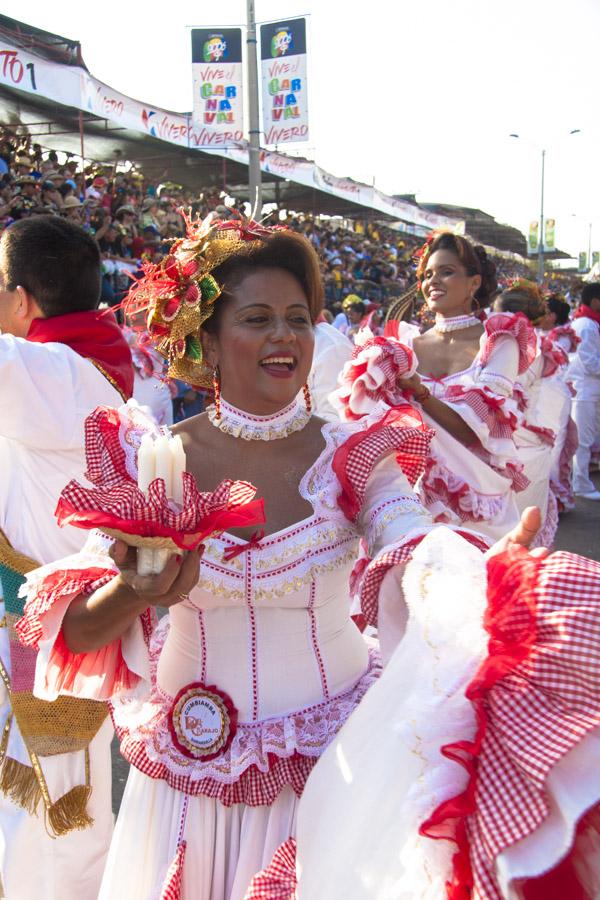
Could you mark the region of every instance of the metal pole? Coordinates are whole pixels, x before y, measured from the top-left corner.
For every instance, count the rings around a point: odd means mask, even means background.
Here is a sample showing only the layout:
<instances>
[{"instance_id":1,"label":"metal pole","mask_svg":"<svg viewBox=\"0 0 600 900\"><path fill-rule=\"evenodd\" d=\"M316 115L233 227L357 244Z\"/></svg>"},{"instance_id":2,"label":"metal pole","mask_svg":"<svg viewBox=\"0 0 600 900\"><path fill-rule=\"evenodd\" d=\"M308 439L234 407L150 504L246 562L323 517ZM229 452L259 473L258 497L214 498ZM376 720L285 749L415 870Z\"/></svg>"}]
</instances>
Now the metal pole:
<instances>
[{"instance_id":1,"label":"metal pole","mask_svg":"<svg viewBox=\"0 0 600 900\"><path fill-rule=\"evenodd\" d=\"M592 221L589 224L589 229L588 252L588 269L591 269L592 265Z\"/></svg>"},{"instance_id":2,"label":"metal pole","mask_svg":"<svg viewBox=\"0 0 600 900\"><path fill-rule=\"evenodd\" d=\"M257 55L257 44L254 0L247 0L247 56L248 78L249 130L249 189L251 213L255 218L260 219L262 208L262 192L260 158L259 98L258 96Z\"/></svg>"},{"instance_id":3,"label":"metal pole","mask_svg":"<svg viewBox=\"0 0 600 900\"><path fill-rule=\"evenodd\" d=\"M84 200L86 195L85 180L85 159L84 136L84 128L83 113L80 109L79 114L79 121L80 143L82 166L83 195ZM78 52L80 53L80 48Z\"/></svg>"},{"instance_id":4,"label":"metal pole","mask_svg":"<svg viewBox=\"0 0 600 900\"><path fill-rule=\"evenodd\" d=\"M538 255L538 280L540 284L543 282L544 276L544 243L545 239L544 218L544 189L545 167L545 149L542 149L542 156L541 181L541 201L540 224L539 244Z\"/></svg>"}]
</instances>

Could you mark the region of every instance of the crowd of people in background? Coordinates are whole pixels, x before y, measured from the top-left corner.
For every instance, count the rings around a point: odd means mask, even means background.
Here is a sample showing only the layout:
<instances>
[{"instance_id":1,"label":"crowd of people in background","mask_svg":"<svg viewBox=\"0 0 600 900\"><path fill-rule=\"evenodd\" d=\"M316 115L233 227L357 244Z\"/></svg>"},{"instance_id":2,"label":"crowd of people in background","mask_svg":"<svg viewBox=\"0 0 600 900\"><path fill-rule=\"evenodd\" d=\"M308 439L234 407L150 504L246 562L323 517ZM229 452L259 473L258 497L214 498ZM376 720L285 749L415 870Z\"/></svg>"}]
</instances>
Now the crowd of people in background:
<instances>
[{"instance_id":1,"label":"crowd of people in background","mask_svg":"<svg viewBox=\"0 0 600 900\"><path fill-rule=\"evenodd\" d=\"M159 183L146 177L141 167L121 160L115 164L83 161L72 154L46 150L6 128L0 130L0 232L18 219L31 216L60 216L81 226L96 239L103 258L102 303L116 310L118 319L123 323L119 306L134 279L140 275L144 261L156 262L168 252L172 240L185 234L185 220L180 210L188 210L192 216L205 216L214 211L220 218L235 218L244 213L247 204L217 188L190 189L167 179ZM309 238L318 253L325 292L324 320L351 338L367 323L374 331L382 326L388 306L416 285L416 267L414 255L424 236L397 230L380 221L354 220L274 209L264 218L267 223L279 222ZM202 411L207 397L182 383L168 384L174 422ZM547 273L547 290L564 298L571 306L577 302L582 284L572 274L550 269ZM499 289L515 278L533 276L528 262L498 254L495 258ZM140 378L149 376L147 349L138 347L136 356ZM412 312L422 324L429 324L423 298L415 297ZM168 420L170 404L164 396L161 401L164 415ZM130 342L140 342L135 329L129 336ZM154 359L153 376L161 364Z\"/></svg>"}]
</instances>

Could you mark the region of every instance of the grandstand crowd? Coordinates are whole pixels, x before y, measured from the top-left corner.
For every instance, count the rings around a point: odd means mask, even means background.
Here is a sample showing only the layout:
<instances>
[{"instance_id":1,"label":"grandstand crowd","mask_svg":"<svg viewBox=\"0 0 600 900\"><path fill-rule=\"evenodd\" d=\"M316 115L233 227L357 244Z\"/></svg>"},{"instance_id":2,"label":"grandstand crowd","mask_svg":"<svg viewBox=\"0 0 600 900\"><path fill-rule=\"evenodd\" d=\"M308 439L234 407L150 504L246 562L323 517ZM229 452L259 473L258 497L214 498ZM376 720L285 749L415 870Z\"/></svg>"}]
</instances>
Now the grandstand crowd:
<instances>
[{"instance_id":1,"label":"grandstand crowd","mask_svg":"<svg viewBox=\"0 0 600 900\"><path fill-rule=\"evenodd\" d=\"M41 146L4 128L0 130L0 231L16 220L33 215L59 215L79 224L97 239L104 260L103 301L112 306L119 303L144 258L155 261L167 251L170 240L184 234L185 223L177 209L189 208L193 215L205 215L215 210L221 217L234 217L245 209L243 202L217 189L191 189L170 181L158 183L149 180L138 166L121 161L116 165L89 162L82 168L81 159L70 154L43 150ZM310 238L319 255L326 295L327 317L332 319L340 313L342 299L350 294L360 299L371 310L374 305L384 310L391 300L405 293L416 282L416 266L412 255L424 237L393 229L380 222L331 218L274 209L267 218L272 221L276 219ZM581 288L577 278L551 269L547 274L547 287L574 303ZM498 255L495 261L501 287L514 277L532 277L532 269L527 262Z\"/></svg>"}]
</instances>

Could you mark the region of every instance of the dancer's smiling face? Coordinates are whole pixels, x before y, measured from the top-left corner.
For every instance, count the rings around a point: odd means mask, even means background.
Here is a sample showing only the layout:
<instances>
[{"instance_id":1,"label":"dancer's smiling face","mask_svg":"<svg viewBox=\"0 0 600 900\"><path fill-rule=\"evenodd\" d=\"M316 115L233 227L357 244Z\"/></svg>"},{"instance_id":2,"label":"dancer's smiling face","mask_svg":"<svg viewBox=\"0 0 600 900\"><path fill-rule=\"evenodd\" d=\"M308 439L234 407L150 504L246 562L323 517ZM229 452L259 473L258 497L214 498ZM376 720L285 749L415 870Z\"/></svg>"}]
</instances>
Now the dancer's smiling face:
<instances>
[{"instance_id":1,"label":"dancer's smiling face","mask_svg":"<svg viewBox=\"0 0 600 900\"><path fill-rule=\"evenodd\" d=\"M452 251L445 249L439 249L432 253L427 262L422 281L422 291L428 306L433 311L445 317L450 317L470 313L473 308L473 299L476 292L481 285L481 275L468 275L466 269L460 260Z\"/></svg>"},{"instance_id":2,"label":"dancer's smiling face","mask_svg":"<svg viewBox=\"0 0 600 900\"><path fill-rule=\"evenodd\" d=\"M259 415L268 415L278 411L291 402L306 382L311 368L314 345L314 333L307 297L298 280L287 270L276 268L257 268L229 290L224 298L216 333L203 332L202 339L208 363L219 368L223 398L238 408Z\"/></svg>"}]
</instances>

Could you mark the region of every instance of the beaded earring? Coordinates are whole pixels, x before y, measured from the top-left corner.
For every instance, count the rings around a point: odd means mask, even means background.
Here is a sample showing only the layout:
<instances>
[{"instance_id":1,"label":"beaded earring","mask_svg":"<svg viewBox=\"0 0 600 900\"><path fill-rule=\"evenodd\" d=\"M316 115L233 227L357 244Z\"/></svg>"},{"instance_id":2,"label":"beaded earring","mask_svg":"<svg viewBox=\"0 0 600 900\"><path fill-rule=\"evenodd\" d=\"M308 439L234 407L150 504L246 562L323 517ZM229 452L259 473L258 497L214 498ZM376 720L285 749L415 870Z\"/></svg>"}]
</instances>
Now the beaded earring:
<instances>
[{"instance_id":1,"label":"beaded earring","mask_svg":"<svg viewBox=\"0 0 600 900\"><path fill-rule=\"evenodd\" d=\"M309 387L306 382L303 387L303 395L307 413L311 415L312 409L312 400Z\"/></svg>"},{"instance_id":2,"label":"beaded earring","mask_svg":"<svg viewBox=\"0 0 600 900\"><path fill-rule=\"evenodd\" d=\"M215 366L213 370L212 379L212 383L214 394L215 418L220 421L221 418L221 397L220 378L220 374L218 366Z\"/></svg>"}]
</instances>

